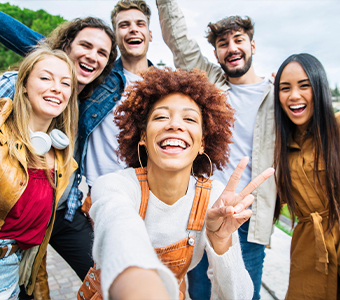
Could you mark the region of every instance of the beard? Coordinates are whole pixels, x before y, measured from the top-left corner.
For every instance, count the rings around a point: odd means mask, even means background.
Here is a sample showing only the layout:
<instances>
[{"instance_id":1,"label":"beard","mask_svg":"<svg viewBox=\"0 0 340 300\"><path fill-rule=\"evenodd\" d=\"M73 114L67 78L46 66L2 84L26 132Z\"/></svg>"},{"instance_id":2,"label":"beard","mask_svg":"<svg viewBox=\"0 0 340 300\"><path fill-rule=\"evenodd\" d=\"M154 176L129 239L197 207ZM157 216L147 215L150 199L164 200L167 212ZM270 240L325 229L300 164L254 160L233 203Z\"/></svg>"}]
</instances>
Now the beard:
<instances>
[{"instance_id":1,"label":"beard","mask_svg":"<svg viewBox=\"0 0 340 300\"><path fill-rule=\"evenodd\" d=\"M238 78L242 76L247 73L250 68L252 64L252 55L245 61L245 65L244 66L240 68L230 69L227 67L225 63L223 63L219 62L221 67L227 76L233 78Z\"/></svg>"}]
</instances>

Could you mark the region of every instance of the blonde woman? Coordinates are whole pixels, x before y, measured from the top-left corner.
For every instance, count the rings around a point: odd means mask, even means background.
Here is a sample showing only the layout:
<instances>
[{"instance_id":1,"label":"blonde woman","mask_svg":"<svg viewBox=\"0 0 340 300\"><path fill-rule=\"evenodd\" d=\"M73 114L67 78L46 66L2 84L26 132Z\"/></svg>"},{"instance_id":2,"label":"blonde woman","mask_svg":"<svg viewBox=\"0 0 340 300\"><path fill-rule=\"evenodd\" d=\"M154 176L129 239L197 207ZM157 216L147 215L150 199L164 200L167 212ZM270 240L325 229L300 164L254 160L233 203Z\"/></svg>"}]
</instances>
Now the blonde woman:
<instances>
[{"instance_id":1,"label":"blonde woman","mask_svg":"<svg viewBox=\"0 0 340 300\"><path fill-rule=\"evenodd\" d=\"M74 143L78 118L77 99L77 81L73 64L64 52L60 50L52 50L46 46L41 46L25 58L20 66L16 86L16 91L13 102L8 98L0 99L0 299L17 299L19 291L19 284L24 284L30 295L32 293L37 272L41 261L45 253L53 225L57 203L68 183L70 176L77 166L73 158Z\"/></svg>"}]
</instances>

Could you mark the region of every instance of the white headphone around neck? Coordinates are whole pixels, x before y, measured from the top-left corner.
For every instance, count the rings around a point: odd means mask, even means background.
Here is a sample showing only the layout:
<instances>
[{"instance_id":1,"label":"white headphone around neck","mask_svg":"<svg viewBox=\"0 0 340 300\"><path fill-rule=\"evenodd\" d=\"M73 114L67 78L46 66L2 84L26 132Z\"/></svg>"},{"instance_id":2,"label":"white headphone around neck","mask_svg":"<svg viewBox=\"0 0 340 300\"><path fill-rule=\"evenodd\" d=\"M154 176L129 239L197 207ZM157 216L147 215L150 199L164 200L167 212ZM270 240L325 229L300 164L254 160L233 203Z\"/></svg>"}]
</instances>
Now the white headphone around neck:
<instances>
[{"instance_id":1,"label":"white headphone around neck","mask_svg":"<svg viewBox=\"0 0 340 300\"><path fill-rule=\"evenodd\" d=\"M69 144L69 138L61 131L57 129L53 129L50 133L49 135L44 132L40 131L34 132L30 129L29 130L31 141L31 143L34 149L38 155L43 155L47 153L50 149L51 147L52 146L57 149L61 150L66 148Z\"/></svg>"}]
</instances>

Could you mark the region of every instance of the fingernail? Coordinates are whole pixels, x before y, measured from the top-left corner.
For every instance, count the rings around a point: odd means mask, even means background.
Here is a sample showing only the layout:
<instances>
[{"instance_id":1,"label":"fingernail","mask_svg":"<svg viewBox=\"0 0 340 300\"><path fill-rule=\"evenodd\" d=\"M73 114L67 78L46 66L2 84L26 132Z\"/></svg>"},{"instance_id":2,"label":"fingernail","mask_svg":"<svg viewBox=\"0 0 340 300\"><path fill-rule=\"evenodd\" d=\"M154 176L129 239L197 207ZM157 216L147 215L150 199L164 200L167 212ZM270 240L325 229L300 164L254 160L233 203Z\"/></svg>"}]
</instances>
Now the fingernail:
<instances>
[{"instance_id":1,"label":"fingernail","mask_svg":"<svg viewBox=\"0 0 340 300\"><path fill-rule=\"evenodd\" d=\"M242 207L237 205L237 206L234 207L234 210L236 214L240 213L242 211Z\"/></svg>"}]
</instances>

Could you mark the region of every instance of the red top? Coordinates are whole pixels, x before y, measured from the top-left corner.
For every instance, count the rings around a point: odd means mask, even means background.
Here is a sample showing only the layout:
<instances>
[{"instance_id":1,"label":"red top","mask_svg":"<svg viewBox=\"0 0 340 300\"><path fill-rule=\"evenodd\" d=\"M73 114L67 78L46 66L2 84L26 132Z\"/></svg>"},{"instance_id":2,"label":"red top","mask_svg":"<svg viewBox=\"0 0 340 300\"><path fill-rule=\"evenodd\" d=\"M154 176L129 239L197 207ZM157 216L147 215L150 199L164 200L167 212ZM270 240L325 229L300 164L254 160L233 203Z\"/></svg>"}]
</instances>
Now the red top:
<instances>
[{"instance_id":1,"label":"red top","mask_svg":"<svg viewBox=\"0 0 340 300\"><path fill-rule=\"evenodd\" d=\"M28 169L29 180L26 188L22 195L6 217L5 222L0 231L0 239L14 239L21 249L25 250L42 243L52 211L53 195L53 189L48 180L43 170L39 169Z\"/></svg>"}]
</instances>

